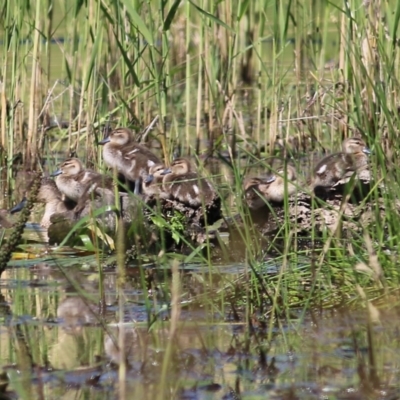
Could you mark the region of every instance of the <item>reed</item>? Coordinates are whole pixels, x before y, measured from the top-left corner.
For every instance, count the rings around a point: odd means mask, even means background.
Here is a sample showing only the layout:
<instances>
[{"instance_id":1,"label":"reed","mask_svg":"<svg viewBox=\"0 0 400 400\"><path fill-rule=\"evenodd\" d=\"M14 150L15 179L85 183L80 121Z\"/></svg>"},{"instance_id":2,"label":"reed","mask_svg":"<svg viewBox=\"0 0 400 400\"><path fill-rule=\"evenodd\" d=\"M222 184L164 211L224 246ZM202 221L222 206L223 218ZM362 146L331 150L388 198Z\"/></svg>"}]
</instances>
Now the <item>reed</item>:
<instances>
[{"instance_id":1,"label":"reed","mask_svg":"<svg viewBox=\"0 0 400 400\"><path fill-rule=\"evenodd\" d=\"M243 164L236 156L245 155L248 165L273 154L290 159L313 158L313 151L338 149L343 138L361 133L372 149L371 167L376 182L385 182L387 191L374 186L368 196L377 203L373 210L373 224L368 225L368 234L391 282L397 284L396 264L384 250L397 248L398 242L397 227L400 222L395 200L398 196L399 127L398 96L399 68L398 35L400 5L393 1L388 2L316 3L270 1L244 2L182 1L74 1L68 9L61 0L50 2L54 9L42 16L39 10L48 9L49 1L37 0L31 8L26 0L5 3L0 13L1 39L0 65L2 78L0 126L1 165L7 172L8 185L13 186L12 175L17 153L21 152L25 164L32 166L57 152L64 154L75 152L102 168L101 158L95 145L106 126L127 125L142 131L158 116L157 123L146 138L158 142L165 160L169 161L176 147L187 153L214 155L228 154L229 178L223 180L221 196L236 200L224 200L225 214L228 218L239 212L244 222L250 219L242 198ZM354 261L367 258L364 234L365 226L358 224L352 235L352 256L341 238L327 232L322 239L326 247L308 263L309 270L297 271L293 266L299 259L295 232L286 221L276 238L267 245L252 240L254 227L249 221L240 233L244 246L252 282L262 285L243 294L256 307L267 301L276 315L284 313L293 305L311 306L314 298L320 304L337 304L339 288L334 281L344 282L342 296L349 294L359 276L354 271ZM255 270L263 265L263 254L280 249L282 264L278 279L269 280ZM291 297L293 278L305 278L307 289L298 296ZM214 264L208 254L201 259L211 270ZM330 287L332 298L318 290L322 287ZM282 238L288 240L283 247L277 245ZM316 232L311 231L312 242L318 238ZM363 276L362 282L368 286L371 282ZM194 246L193 255L201 252ZM275 296L259 296L265 292ZM160 218L160 225L168 223Z\"/></svg>"}]
</instances>

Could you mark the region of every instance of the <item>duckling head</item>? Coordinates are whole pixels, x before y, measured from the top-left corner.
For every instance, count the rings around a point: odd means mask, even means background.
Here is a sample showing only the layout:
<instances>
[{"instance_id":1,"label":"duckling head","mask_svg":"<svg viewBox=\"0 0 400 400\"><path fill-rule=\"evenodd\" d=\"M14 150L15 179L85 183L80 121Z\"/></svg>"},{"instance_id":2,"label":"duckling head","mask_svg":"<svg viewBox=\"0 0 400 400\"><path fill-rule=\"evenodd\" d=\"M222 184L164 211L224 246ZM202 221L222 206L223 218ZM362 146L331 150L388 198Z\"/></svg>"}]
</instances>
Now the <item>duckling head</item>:
<instances>
[{"instance_id":1,"label":"duckling head","mask_svg":"<svg viewBox=\"0 0 400 400\"><path fill-rule=\"evenodd\" d=\"M62 163L59 169L50 175L53 176L57 176L61 174L64 174L68 176L74 176L78 174L83 170L83 166L80 160L76 158L71 158Z\"/></svg>"},{"instance_id":2,"label":"duckling head","mask_svg":"<svg viewBox=\"0 0 400 400\"><path fill-rule=\"evenodd\" d=\"M250 209L255 211L260 209L264 207L267 202L265 192L269 185L265 179L257 177L248 177L244 180L243 185L245 193L245 197L247 204Z\"/></svg>"},{"instance_id":3,"label":"duckling head","mask_svg":"<svg viewBox=\"0 0 400 400\"><path fill-rule=\"evenodd\" d=\"M191 172L191 165L190 163L187 159L183 158L179 158L175 160L171 164L170 168L164 170L162 174L162 175L166 175L167 174L172 173L176 175L184 175L190 172Z\"/></svg>"},{"instance_id":4,"label":"duckling head","mask_svg":"<svg viewBox=\"0 0 400 400\"><path fill-rule=\"evenodd\" d=\"M287 181L291 181L291 182L295 181L297 176L296 171L296 170L292 165L288 165L284 168L277 169L277 173L272 175L268 178L267 177L266 183L271 183L277 180L278 177L282 179L282 182L285 177L286 177Z\"/></svg>"},{"instance_id":5,"label":"duckling head","mask_svg":"<svg viewBox=\"0 0 400 400\"><path fill-rule=\"evenodd\" d=\"M104 145L108 143L109 143L121 146L127 145L129 142L133 141L133 133L130 129L126 128L117 128L109 134L110 135L99 142L97 143L100 145Z\"/></svg>"},{"instance_id":6,"label":"duckling head","mask_svg":"<svg viewBox=\"0 0 400 400\"><path fill-rule=\"evenodd\" d=\"M267 183L267 181L257 177L249 177L245 179L243 185L245 192L249 191L251 189L263 184Z\"/></svg>"},{"instance_id":7,"label":"duckling head","mask_svg":"<svg viewBox=\"0 0 400 400\"><path fill-rule=\"evenodd\" d=\"M347 139L343 141L342 148L343 152L349 154L354 154L361 153L370 154L370 150L362 139L357 137L353 137Z\"/></svg>"},{"instance_id":8,"label":"duckling head","mask_svg":"<svg viewBox=\"0 0 400 400\"><path fill-rule=\"evenodd\" d=\"M160 164L153 164L149 169L149 174L144 181L144 183L148 184L154 181L161 180L165 174L164 173L165 169L164 165Z\"/></svg>"}]
</instances>

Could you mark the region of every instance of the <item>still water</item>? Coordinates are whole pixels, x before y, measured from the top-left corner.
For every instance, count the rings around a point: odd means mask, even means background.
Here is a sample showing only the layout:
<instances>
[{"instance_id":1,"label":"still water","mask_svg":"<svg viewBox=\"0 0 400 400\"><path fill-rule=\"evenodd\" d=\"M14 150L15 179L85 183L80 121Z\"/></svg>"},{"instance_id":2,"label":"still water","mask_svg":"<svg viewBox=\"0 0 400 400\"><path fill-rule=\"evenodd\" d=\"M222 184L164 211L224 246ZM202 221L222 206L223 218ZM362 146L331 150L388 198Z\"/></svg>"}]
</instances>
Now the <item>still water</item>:
<instances>
[{"instance_id":1,"label":"still water","mask_svg":"<svg viewBox=\"0 0 400 400\"><path fill-rule=\"evenodd\" d=\"M160 398L197 399L399 399L399 337L398 316L395 310L381 311L372 323L366 311L348 309L312 310L305 315L294 308L286 318L271 320L272 316L267 310L265 315L248 315L244 304L232 301L230 288L246 274L247 264L216 266L212 270L199 264L183 265L179 269L181 307L177 315L168 307L170 303L169 290L172 286L170 266L158 267L151 264L127 266L127 282L118 288L115 267L105 266L103 312L99 306L99 277L95 256L66 249L54 253L49 247L38 259L14 260L1 279L2 317L0 332L0 358L3 371L7 372L10 381L3 398L57 398L92 399L117 398L119 390L125 389L127 398L154 399ZM119 365L124 358L127 368L121 381ZM270 264L265 270L272 276L274 271ZM33 250L26 247L26 254Z\"/></svg>"}]
</instances>

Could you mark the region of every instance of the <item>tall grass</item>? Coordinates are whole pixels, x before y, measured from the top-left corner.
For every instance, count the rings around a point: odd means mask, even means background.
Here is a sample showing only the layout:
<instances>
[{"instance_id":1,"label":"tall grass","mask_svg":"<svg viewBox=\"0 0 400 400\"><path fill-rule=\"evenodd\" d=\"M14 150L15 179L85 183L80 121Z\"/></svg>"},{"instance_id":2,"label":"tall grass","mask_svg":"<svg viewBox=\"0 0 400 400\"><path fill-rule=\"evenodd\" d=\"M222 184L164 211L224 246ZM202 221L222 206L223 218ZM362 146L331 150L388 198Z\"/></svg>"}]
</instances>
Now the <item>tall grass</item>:
<instances>
[{"instance_id":1,"label":"tall grass","mask_svg":"<svg viewBox=\"0 0 400 400\"><path fill-rule=\"evenodd\" d=\"M223 185L246 221L246 211L239 196L243 174L237 155L252 154L267 156L274 155L312 159L314 150L338 150L343 137L361 133L372 149L371 168L377 181L382 178L389 189L382 192L375 187L370 194L370 199L382 201L371 208L371 220L352 234L352 252L337 238L327 231L325 243L329 243L306 276L312 281L304 303L324 296L317 289L336 286L340 273L333 275L328 266L343 265L345 286L360 279L352 267L361 259L368 260L363 232L366 228L380 260L397 284L396 264L382 249L394 249L398 244L399 212L395 199L399 197L398 145L399 39L400 5L396 2L343 2L243 1L239 2L138 0L73 2L16 0L4 4L0 10L1 41L0 63L3 82L1 94L1 163L11 185L13 158L19 151L31 169L55 151L74 152L101 167L101 158L95 144L106 126L128 125L140 132L158 116L156 127L147 138L157 140L167 163L176 147L182 148L185 153L215 153L226 151L233 167L232 181ZM264 281L263 285L273 291L274 312L290 304L291 276L299 274L288 260L289 256L299 256L286 244L279 281ZM249 263L256 269L265 248L251 241L251 224L242 233ZM287 224L281 230L283 237L290 238L294 233ZM226 215L233 213L227 201ZM258 294L251 298L262 302Z\"/></svg>"}]
</instances>

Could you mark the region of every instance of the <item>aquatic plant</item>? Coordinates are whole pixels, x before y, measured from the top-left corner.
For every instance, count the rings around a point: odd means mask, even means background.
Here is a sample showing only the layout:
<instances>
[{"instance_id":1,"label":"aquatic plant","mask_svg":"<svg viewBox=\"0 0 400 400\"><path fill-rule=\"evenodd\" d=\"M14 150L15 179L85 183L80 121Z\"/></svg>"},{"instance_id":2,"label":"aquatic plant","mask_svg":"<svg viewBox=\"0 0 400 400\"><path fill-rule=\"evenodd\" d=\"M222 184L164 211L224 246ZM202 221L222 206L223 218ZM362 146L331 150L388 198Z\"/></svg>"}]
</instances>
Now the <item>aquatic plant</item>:
<instances>
[{"instance_id":1,"label":"aquatic plant","mask_svg":"<svg viewBox=\"0 0 400 400\"><path fill-rule=\"evenodd\" d=\"M25 225L29 219L31 210L35 204L36 198L38 194L41 182L41 174L37 173L34 177L30 192L25 205L17 221L13 227L11 232L8 238L6 243L1 245L0 252L0 276L7 267L7 265L11 258L12 252L14 252L18 246L21 242L22 235L25 229Z\"/></svg>"}]
</instances>

